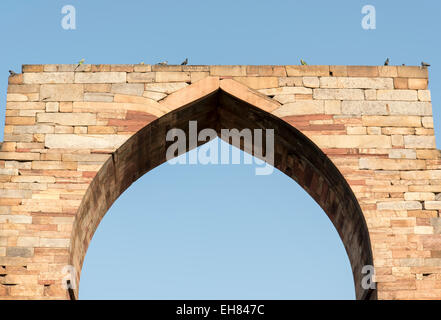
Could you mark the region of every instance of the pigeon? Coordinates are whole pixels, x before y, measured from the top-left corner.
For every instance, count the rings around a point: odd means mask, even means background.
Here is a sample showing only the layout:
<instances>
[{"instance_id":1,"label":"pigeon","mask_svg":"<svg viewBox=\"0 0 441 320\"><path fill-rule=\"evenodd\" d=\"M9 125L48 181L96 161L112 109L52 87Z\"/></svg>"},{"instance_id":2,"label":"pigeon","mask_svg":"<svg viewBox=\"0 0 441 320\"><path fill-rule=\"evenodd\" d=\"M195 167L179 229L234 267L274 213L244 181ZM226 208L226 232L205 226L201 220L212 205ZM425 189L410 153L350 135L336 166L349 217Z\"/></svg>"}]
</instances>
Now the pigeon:
<instances>
[{"instance_id":1,"label":"pigeon","mask_svg":"<svg viewBox=\"0 0 441 320\"><path fill-rule=\"evenodd\" d=\"M183 65L187 65L188 63L188 58L187 58L180 64Z\"/></svg>"},{"instance_id":2,"label":"pigeon","mask_svg":"<svg viewBox=\"0 0 441 320\"><path fill-rule=\"evenodd\" d=\"M83 59L81 59L78 63L78 64L75 69L75 70L81 66L85 61L84 57Z\"/></svg>"},{"instance_id":3,"label":"pigeon","mask_svg":"<svg viewBox=\"0 0 441 320\"><path fill-rule=\"evenodd\" d=\"M163 65L163 66L168 64L168 61L163 61L165 62L159 62L158 65Z\"/></svg>"},{"instance_id":4,"label":"pigeon","mask_svg":"<svg viewBox=\"0 0 441 320\"><path fill-rule=\"evenodd\" d=\"M388 57L384 63L384 66L388 66L390 61L390 60Z\"/></svg>"},{"instance_id":5,"label":"pigeon","mask_svg":"<svg viewBox=\"0 0 441 320\"><path fill-rule=\"evenodd\" d=\"M301 66L302 65L309 65L302 59L300 59Z\"/></svg>"},{"instance_id":6,"label":"pigeon","mask_svg":"<svg viewBox=\"0 0 441 320\"><path fill-rule=\"evenodd\" d=\"M430 64L429 64L425 62L421 62L421 67L424 67L422 68L426 67L430 67Z\"/></svg>"},{"instance_id":7,"label":"pigeon","mask_svg":"<svg viewBox=\"0 0 441 320\"><path fill-rule=\"evenodd\" d=\"M14 70L9 70L9 72L10 76L14 76L18 74L13 71Z\"/></svg>"}]
</instances>

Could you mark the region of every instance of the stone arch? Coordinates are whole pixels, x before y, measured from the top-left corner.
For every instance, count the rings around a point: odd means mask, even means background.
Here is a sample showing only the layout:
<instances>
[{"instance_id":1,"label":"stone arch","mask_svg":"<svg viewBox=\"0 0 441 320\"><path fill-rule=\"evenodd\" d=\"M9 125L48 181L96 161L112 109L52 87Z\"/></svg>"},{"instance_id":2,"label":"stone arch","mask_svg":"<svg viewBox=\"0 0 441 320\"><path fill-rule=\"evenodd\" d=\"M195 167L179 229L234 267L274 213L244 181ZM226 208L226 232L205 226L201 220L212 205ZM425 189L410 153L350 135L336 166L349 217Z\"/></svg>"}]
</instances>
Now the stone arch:
<instances>
[{"instance_id":1,"label":"stone arch","mask_svg":"<svg viewBox=\"0 0 441 320\"><path fill-rule=\"evenodd\" d=\"M357 299L375 298L372 292L361 287L362 269L363 265L373 265L373 260L368 229L361 209L356 198L344 177L329 158L314 143L298 130L286 122L269 113L280 105L277 102L250 89L234 80L209 77L170 95L159 104L169 112L149 124L139 131L118 148L104 164L94 178L84 196L75 218L70 244L70 261L77 271L77 283L79 283L81 269L90 241L102 218L113 203L130 185L147 172L166 161L166 132L173 128L179 128L188 133L188 122L192 120L198 121L198 129L213 128L219 133L221 128L254 129L273 128L275 133L275 153L274 166L298 182L315 200L323 209L331 220L342 239L352 267ZM78 286L74 294L78 297Z\"/></svg>"}]
</instances>

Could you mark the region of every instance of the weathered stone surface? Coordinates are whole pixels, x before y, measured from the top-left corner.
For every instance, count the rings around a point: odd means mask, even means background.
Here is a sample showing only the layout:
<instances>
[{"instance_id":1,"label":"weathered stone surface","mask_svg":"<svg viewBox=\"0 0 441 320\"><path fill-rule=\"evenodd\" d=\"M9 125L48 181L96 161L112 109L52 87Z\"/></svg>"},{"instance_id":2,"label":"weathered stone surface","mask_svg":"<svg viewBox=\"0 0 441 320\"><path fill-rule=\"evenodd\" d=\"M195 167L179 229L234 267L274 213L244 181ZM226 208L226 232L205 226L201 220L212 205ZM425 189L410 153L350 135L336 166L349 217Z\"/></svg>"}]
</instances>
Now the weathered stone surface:
<instances>
[{"instance_id":1,"label":"weathered stone surface","mask_svg":"<svg viewBox=\"0 0 441 320\"><path fill-rule=\"evenodd\" d=\"M435 136L404 136L404 144L406 148L420 148L418 149L425 148L429 149L433 148L436 148L435 140Z\"/></svg>"},{"instance_id":2,"label":"weathered stone surface","mask_svg":"<svg viewBox=\"0 0 441 320\"><path fill-rule=\"evenodd\" d=\"M415 115L428 116L432 115L432 108L431 103L427 102L404 102L406 101L398 102L389 102L388 104L391 115L408 115L410 116Z\"/></svg>"},{"instance_id":3,"label":"weathered stone surface","mask_svg":"<svg viewBox=\"0 0 441 320\"><path fill-rule=\"evenodd\" d=\"M45 85L41 85L40 96L43 101L82 101L84 97L84 86L80 84L49 84Z\"/></svg>"},{"instance_id":4,"label":"weathered stone surface","mask_svg":"<svg viewBox=\"0 0 441 320\"><path fill-rule=\"evenodd\" d=\"M38 113L37 116L37 122L42 123L50 123L64 125L96 125L96 114L90 113Z\"/></svg>"},{"instance_id":5,"label":"weathered stone surface","mask_svg":"<svg viewBox=\"0 0 441 320\"><path fill-rule=\"evenodd\" d=\"M320 88L333 88L362 89L393 89L394 87L392 78L368 78L346 77L320 77Z\"/></svg>"},{"instance_id":6,"label":"weathered stone surface","mask_svg":"<svg viewBox=\"0 0 441 320\"><path fill-rule=\"evenodd\" d=\"M310 101L305 101L288 103L279 107L279 108L272 112L275 115L279 117L292 116L290 115L313 114L324 114L324 101Z\"/></svg>"},{"instance_id":7,"label":"weathered stone surface","mask_svg":"<svg viewBox=\"0 0 441 320\"><path fill-rule=\"evenodd\" d=\"M50 148L59 148L82 149L113 149L117 148L130 137L126 135L103 135L86 135L64 134L47 134L45 141L45 147Z\"/></svg>"},{"instance_id":8,"label":"weathered stone surface","mask_svg":"<svg viewBox=\"0 0 441 320\"><path fill-rule=\"evenodd\" d=\"M118 94L131 95L142 96L142 95L144 91L144 84L140 83L129 83L125 84L121 83L122 84L112 84L111 88L111 92L114 93Z\"/></svg>"},{"instance_id":9,"label":"weathered stone surface","mask_svg":"<svg viewBox=\"0 0 441 320\"><path fill-rule=\"evenodd\" d=\"M127 74L127 82L132 83L143 83L154 82L155 80L155 73L151 72L147 72L149 73L131 73Z\"/></svg>"},{"instance_id":10,"label":"weathered stone surface","mask_svg":"<svg viewBox=\"0 0 441 320\"><path fill-rule=\"evenodd\" d=\"M56 72L54 73L47 72L43 73L23 73L23 83L28 84L53 84L70 83L74 83L74 72Z\"/></svg>"},{"instance_id":11,"label":"weathered stone surface","mask_svg":"<svg viewBox=\"0 0 441 320\"><path fill-rule=\"evenodd\" d=\"M75 75L75 83L125 83L126 81L126 75L128 75L124 72L96 72L92 73L86 72L76 72Z\"/></svg>"},{"instance_id":12,"label":"weathered stone surface","mask_svg":"<svg viewBox=\"0 0 441 320\"><path fill-rule=\"evenodd\" d=\"M386 210L393 210L397 211L402 210L421 210L422 206L421 202L417 201L389 201L387 202L381 202L377 203L377 209L381 211Z\"/></svg>"},{"instance_id":13,"label":"weathered stone surface","mask_svg":"<svg viewBox=\"0 0 441 320\"><path fill-rule=\"evenodd\" d=\"M362 116L362 121L363 125L368 126L393 127L421 127L421 118L417 116Z\"/></svg>"},{"instance_id":14,"label":"weathered stone surface","mask_svg":"<svg viewBox=\"0 0 441 320\"><path fill-rule=\"evenodd\" d=\"M323 148L391 148L391 142L390 137L386 136L362 135L354 135L350 136L342 135L313 135L309 137L320 147Z\"/></svg>"},{"instance_id":15,"label":"weathered stone surface","mask_svg":"<svg viewBox=\"0 0 441 320\"><path fill-rule=\"evenodd\" d=\"M388 115L388 110L387 106L385 102L377 101L343 101L341 106L343 114L360 115Z\"/></svg>"},{"instance_id":16,"label":"weathered stone surface","mask_svg":"<svg viewBox=\"0 0 441 320\"><path fill-rule=\"evenodd\" d=\"M323 100L323 99L330 100L364 100L364 94L363 90L359 89L314 89L313 91L313 95L314 99Z\"/></svg>"}]
</instances>

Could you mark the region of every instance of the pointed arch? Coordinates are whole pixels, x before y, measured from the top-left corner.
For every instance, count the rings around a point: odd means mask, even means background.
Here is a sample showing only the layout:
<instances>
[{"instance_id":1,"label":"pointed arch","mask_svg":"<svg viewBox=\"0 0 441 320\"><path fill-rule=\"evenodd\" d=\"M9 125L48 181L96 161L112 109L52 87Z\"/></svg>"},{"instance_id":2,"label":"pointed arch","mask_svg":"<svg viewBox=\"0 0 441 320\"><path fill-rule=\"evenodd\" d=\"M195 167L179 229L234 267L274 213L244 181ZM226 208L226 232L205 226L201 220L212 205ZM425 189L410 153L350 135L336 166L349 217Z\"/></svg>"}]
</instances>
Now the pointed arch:
<instances>
[{"instance_id":1,"label":"pointed arch","mask_svg":"<svg viewBox=\"0 0 441 320\"><path fill-rule=\"evenodd\" d=\"M198 129L213 128L219 133L221 128L230 129L274 129L275 136L274 147L274 166L299 183L315 200L324 210L334 225L343 242L351 264L358 299L373 298L372 292L362 288L361 283L363 265L374 265L368 230L362 211L351 189L343 176L330 159L314 143L298 130L281 119L269 113L280 107L279 103L231 79L221 79L217 77L208 77L176 92L159 102L161 107L171 111L141 129L114 152L109 160L105 162L93 180L85 194L77 213L72 232L71 243L71 262L77 270L77 283L79 283L81 269L88 246L102 218L113 203L130 185L143 175L166 161L167 142L165 138L167 131L173 128L181 129L188 134L188 121L198 121Z\"/></svg>"}]
</instances>

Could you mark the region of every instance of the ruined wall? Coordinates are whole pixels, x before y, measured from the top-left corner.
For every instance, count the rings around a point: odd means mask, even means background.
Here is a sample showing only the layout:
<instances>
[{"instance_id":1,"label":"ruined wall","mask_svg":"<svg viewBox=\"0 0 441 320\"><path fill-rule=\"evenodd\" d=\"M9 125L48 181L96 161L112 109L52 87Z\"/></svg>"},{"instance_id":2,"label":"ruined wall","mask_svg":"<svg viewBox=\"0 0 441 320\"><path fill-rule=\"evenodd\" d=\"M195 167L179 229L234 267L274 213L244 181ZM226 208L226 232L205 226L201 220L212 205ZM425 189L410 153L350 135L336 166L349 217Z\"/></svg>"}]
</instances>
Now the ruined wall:
<instances>
[{"instance_id":1,"label":"ruined wall","mask_svg":"<svg viewBox=\"0 0 441 320\"><path fill-rule=\"evenodd\" d=\"M11 299L34 298L69 298L61 283L64 267L71 263L72 226L83 196L97 173L113 152L137 132L154 120L221 87L220 82L226 80L224 91L289 123L311 139L334 163L346 179L360 204L369 230L378 285L378 299L441 298L441 221L439 215L441 208L441 163L435 141L427 69L403 66L188 66L110 65L24 65L22 74L10 77L7 98L4 141L0 153L0 298Z\"/></svg>"}]
</instances>

